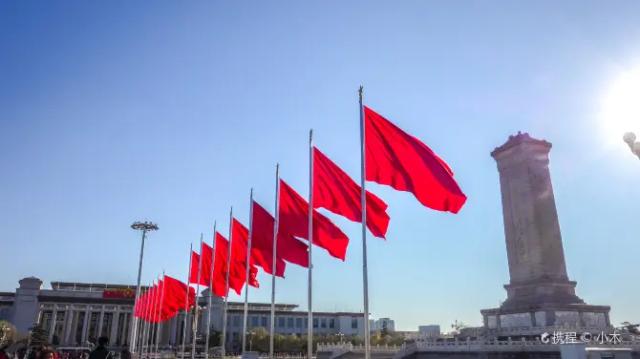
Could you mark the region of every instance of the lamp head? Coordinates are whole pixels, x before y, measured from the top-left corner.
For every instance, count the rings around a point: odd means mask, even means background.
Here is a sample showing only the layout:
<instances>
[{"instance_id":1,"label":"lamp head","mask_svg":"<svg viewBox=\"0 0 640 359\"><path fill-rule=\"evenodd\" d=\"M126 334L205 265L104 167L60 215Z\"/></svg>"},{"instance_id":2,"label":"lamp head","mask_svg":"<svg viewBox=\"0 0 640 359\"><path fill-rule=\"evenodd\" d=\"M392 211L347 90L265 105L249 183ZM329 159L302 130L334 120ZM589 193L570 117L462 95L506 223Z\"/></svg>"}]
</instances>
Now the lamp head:
<instances>
[{"instance_id":1,"label":"lamp head","mask_svg":"<svg viewBox=\"0 0 640 359\"><path fill-rule=\"evenodd\" d=\"M628 132L624 134L623 139L627 144L631 146L635 143L636 139L636 135L632 132Z\"/></svg>"}]
</instances>

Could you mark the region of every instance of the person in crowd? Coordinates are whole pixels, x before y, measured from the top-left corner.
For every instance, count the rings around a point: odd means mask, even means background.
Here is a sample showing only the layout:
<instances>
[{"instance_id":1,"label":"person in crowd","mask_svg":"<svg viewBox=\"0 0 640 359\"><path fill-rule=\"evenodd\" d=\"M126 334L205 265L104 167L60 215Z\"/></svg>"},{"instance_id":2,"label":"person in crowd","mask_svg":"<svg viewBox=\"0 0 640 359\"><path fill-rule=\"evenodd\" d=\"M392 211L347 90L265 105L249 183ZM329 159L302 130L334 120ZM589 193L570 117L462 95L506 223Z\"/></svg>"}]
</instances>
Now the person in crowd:
<instances>
[{"instance_id":1,"label":"person in crowd","mask_svg":"<svg viewBox=\"0 0 640 359\"><path fill-rule=\"evenodd\" d=\"M56 353L52 350L48 348L46 348L40 352L40 359L56 359Z\"/></svg>"},{"instance_id":2,"label":"person in crowd","mask_svg":"<svg viewBox=\"0 0 640 359\"><path fill-rule=\"evenodd\" d=\"M9 356L6 351L7 347L8 346L4 346L0 347L0 359L9 359Z\"/></svg>"},{"instance_id":3,"label":"person in crowd","mask_svg":"<svg viewBox=\"0 0 640 359\"><path fill-rule=\"evenodd\" d=\"M122 349L120 355L120 359L131 359L131 354L128 348L129 347L125 345Z\"/></svg>"},{"instance_id":4,"label":"person in crowd","mask_svg":"<svg viewBox=\"0 0 640 359\"><path fill-rule=\"evenodd\" d=\"M104 336L99 338L98 339L98 344L94 350L90 353L89 358L90 359L113 359L113 355L111 353L107 348L107 346L109 342L109 338Z\"/></svg>"}]
</instances>

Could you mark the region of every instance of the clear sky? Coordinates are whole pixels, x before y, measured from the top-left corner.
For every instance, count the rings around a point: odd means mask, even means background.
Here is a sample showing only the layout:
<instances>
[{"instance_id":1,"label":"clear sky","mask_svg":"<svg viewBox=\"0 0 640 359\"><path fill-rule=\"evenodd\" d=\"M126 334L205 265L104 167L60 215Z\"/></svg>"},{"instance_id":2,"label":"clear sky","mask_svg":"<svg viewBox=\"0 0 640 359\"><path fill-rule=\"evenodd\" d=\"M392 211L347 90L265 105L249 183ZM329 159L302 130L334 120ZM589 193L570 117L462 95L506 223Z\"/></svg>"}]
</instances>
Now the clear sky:
<instances>
[{"instance_id":1,"label":"clear sky","mask_svg":"<svg viewBox=\"0 0 640 359\"><path fill-rule=\"evenodd\" d=\"M623 130L614 117L631 112L616 107L621 97L640 104L640 1L535 1L525 2L457 1L315 1L108 1L0 1L0 290L13 290L21 277L35 275L48 283L52 280L121 283L135 283L140 235L129 228L132 221L148 219L158 223L161 229L151 235L145 253L144 282L150 282L163 272L185 279L190 242L197 242L202 231L210 241L214 219L226 233L230 205L247 224L249 188L254 187L258 201L273 210L275 162L281 163L282 177L307 196L307 131L314 128L317 146L358 180L359 174L357 86L364 84L367 104L428 144L450 164L469 201L458 215L435 212L421 206L411 195L372 184L369 188L387 201L392 219L387 241L369 239L371 309L373 317L392 317L399 329L414 330L421 324L440 324L446 329L456 319L471 325L481 325L480 309L494 307L504 300L508 274L497 169L489 153L520 129L552 142L551 169L570 279L578 280L577 294L589 303L612 305L612 322L640 321L638 273L639 254L640 163L621 140ZM351 238L346 262L334 260L321 250L315 250L314 310L362 311L360 225L331 216ZM290 264L286 279L277 281L277 300L306 307L306 271ZM249 292L251 301L270 301L270 279L261 274L261 289ZM626 127L640 130L639 110Z\"/></svg>"}]
</instances>

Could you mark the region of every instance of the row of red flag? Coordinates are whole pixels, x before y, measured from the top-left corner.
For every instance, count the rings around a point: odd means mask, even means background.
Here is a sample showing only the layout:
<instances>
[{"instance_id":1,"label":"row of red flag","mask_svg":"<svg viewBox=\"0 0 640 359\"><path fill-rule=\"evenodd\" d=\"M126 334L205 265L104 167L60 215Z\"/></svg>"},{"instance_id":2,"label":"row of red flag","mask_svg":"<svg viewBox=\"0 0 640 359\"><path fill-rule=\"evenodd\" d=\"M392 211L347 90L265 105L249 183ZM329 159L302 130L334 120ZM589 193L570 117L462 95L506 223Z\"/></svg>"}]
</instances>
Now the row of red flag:
<instances>
[{"instance_id":1,"label":"row of red flag","mask_svg":"<svg viewBox=\"0 0 640 359\"><path fill-rule=\"evenodd\" d=\"M214 248L203 242L199 253L192 251L189 283L210 287L213 293L221 297L227 296L229 287L239 294L247 280L247 258L249 258L249 285L258 287L257 275L259 266L268 274L284 277L287 262L304 267L309 267L308 245L300 239L309 241L309 203L283 180L279 180L277 247L276 265L273 269L274 216L254 200L251 210L251 231L234 217L231 222L232 243L230 249L228 239L216 231ZM410 135L368 107L364 106L366 180L389 186L397 190L410 192L425 206L435 210L457 213L466 201L466 197L454 179L452 171L447 163L416 137ZM313 234L312 243L324 249L333 257L344 260L349 240L342 230L316 209L322 208L355 222L362 221L361 187L341 168L317 148L312 148L313 197ZM164 321L175 315L180 310L189 308L196 302L192 287L187 293L187 285L166 275L163 280L143 294L136 304L135 315L149 321ZM375 237L385 238L390 219L386 211L388 204L372 193L366 190L366 226ZM251 235L251 252L247 255L250 231Z\"/></svg>"}]
</instances>

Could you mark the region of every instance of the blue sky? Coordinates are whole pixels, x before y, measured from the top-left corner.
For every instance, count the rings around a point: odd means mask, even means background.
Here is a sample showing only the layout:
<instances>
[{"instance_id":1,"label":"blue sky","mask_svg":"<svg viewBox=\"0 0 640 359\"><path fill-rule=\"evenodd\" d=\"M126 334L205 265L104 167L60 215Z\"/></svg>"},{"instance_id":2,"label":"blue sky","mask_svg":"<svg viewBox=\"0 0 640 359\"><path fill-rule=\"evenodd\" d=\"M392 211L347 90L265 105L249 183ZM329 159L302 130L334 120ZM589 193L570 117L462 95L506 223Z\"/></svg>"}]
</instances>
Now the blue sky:
<instances>
[{"instance_id":1,"label":"blue sky","mask_svg":"<svg viewBox=\"0 0 640 359\"><path fill-rule=\"evenodd\" d=\"M629 153L603 104L617 80L640 69L640 3L633 1L429 2L327 1L170 2L1 1L0 6L0 243L2 263L0 290L13 290L23 276L34 275L46 280L135 283L139 235L128 227L134 220L147 219L157 222L161 229L151 235L145 255L144 282L150 282L163 270L182 279L186 276L189 242L197 242L202 231L210 241L214 218L226 232L229 207L233 205L240 220L247 222L249 188L254 187L257 200L272 211L275 162L281 163L282 177L307 196L307 131L313 127L318 147L357 179L359 175L357 87L364 84L367 104L428 144L450 164L469 200L458 216L423 208L411 195L372 184L370 189L387 201L392 219L387 241L369 239L371 311L374 317L391 316L399 329L415 330L418 325L434 323L447 327L456 319L475 326L481 323L480 309L497 306L507 296L502 286L508 279L497 169L489 153L520 129L552 142L551 169L570 278L578 281L577 293L589 303L612 305L612 322L639 321L637 274L640 243L638 228L640 162ZM331 216L351 238L346 263L334 260L321 250L315 250L315 310L362 311L360 225ZM277 301L306 305L306 270L290 265L285 280L278 280ZM269 301L269 279L261 275L262 288L250 292L250 300ZM640 115L631 125L640 130Z\"/></svg>"}]
</instances>

